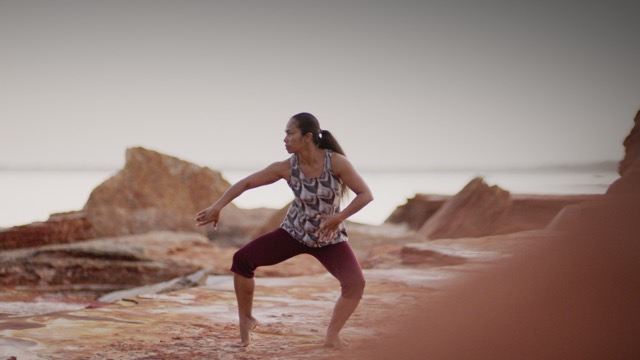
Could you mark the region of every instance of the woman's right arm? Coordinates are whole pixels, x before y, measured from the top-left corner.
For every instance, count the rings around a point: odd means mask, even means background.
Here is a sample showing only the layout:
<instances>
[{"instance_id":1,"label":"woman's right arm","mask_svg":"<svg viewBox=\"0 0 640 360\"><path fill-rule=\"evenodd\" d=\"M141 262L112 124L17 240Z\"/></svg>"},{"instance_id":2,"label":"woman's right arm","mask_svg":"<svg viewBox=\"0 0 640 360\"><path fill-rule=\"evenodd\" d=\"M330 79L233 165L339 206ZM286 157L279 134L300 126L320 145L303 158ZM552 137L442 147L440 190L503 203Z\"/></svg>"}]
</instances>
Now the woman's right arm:
<instances>
[{"instance_id":1,"label":"woman's right arm","mask_svg":"<svg viewBox=\"0 0 640 360\"><path fill-rule=\"evenodd\" d=\"M221 210L228 204L247 190L273 183L283 178L288 179L290 170L289 165L289 160L273 163L264 169L250 175L232 185L216 202L207 208L202 210L196 214L195 220L198 227L209 223L213 223L214 230L216 228Z\"/></svg>"}]
</instances>

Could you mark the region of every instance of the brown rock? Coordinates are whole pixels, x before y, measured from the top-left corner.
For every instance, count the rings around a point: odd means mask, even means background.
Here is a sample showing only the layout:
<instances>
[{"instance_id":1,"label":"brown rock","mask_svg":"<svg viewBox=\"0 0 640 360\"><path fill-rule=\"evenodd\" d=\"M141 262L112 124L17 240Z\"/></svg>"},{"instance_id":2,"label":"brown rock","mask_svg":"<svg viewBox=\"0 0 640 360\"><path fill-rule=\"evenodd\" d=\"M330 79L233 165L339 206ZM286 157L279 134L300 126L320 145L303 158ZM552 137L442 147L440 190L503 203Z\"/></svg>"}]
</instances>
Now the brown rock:
<instances>
[{"instance_id":1,"label":"brown rock","mask_svg":"<svg viewBox=\"0 0 640 360\"><path fill-rule=\"evenodd\" d=\"M402 248L400 254L401 264L408 265L447 266L462 264L468 262L478 263L483 262L494 262L523 251L530 248L539 242L558 237L558 233L548 229L524 231L506 234L467 238L445 239L434 240L426 242L412 243L405 244Z\"/></svg>"},{"instance_id":2,"label":"brown rock","mask_svg":"<svg viewBox=\"0 0 640 360\"><path fill-rule=\"evenodd\" d=\"M31 224L13 227L0 230L0 250L7 250L38 246L49 244L62 243L67 243L84 240L90 237L91 226L83 211L58 214L54 214L45 222L36 222Z\"/></svg>"},{"instance_id":3,"label":"brown rock","mask_svg":"<svg viewBox=\"0 0 640 360\"><path fill-rule=\"evenodd\" d=\"M193 218L196 212L208 206L223 194L230 185L219 173L208 168L203 168L179 159L142 148L129 148L126 153L126 163L123 169L93 190L84 208L88 220L91 224L93 237L115 236L142 233L155 230L196 231ZM228 212L233 212L234 205L230 203Z\"/></svg>"},{"instance_id":4,"label":"brown rock","mask_svg":"<svg viewBox=\"0 0 640 360\"><path fill-rule=\"evenodd\" d=\"M219 249L213 245L202 235L194 233L155 232L141 235L135 235L116 238L105 238L69 244L57 244L25 249L0 252L0 286L28 285L37 287L44 292L54 292L69 293L85 291L98 293L164 281L194 272L204 267L213 272L226 272L229 267L233 249Z\"/></svg>"},{"instance_id":5,"label":"brown rock","mask_svg":"<svg viewBox=\"0 0 640 360\"><path fill-rule=\"evenodd\" d=\"M635 124L630 133L625 139L623 143L625 147L625 156L619 165L620 178L613 182L607 190L606 194L601 197L570 206L565 207L553 220L550 226L556 229L565 230L585 215L599 208L606 206L612 202L621 203L625 203L633 199L640 203L640 110L634 119Z\"/></svg>"},{"instance_id":6,"label":"brown rock","mask_svg":"<svg viewBox=\"0 0 640 360\"><path fill-rule=\"evenodd\" d=\"M0 230L0 249L12 249L32 247L48 244L63 243L105 237L135 234L161 230L207 232L212 239L216 239L225 244L236 244L246 242L250 231L261 225L273 213L271 209L246 210L237 208L234 204L229 204L221 214L219 227L214 233L210 226L197 228L193 219L197 211L205 208L214 202L230 185L219 173L208 168L203 168L179 159L142 148L129 148L126 153L126 163L123 169L93 190L83 210L61 214L54 214L46 221Z\"/></svg>"},{"instance_id":7,"label":"brown rock","mask_svg":"<svg viewBox=\"0 0 640 360\"><path fill-rule=\"evenodd\" d=\"M357 258L363 263L368 262L368 258L376 255L373 249L377 247L388 247L401 246L407 243L419 241L416 237L415 232L410 230L404 225L385 224L379 225L370 225L351 222L345 224L349 239L349 243Z\"/></svg>"},{"instance_id":8,"label":"brown rock","mask_svg":"<svg viewBox=\"0 0 640 360\"><path fill-rule=\"evenodd\" d=\"M445 202L449 200L451 196L436 195L428 194L417 194L412 198L407 200L406 204L397 207L389 217L385 221L385 223L396 224L407 224L411 229L416 230L420 229L424 223L442 207Z\"/></svg>"},{"instance_id":9,"label":"brown rock","mask_svg":"<svg viewBox=\"0 0 640 360\"><path fill-rule=\"evenodd\" d=\"M628 136L624 139L623 144L625 148L625 155L622 161L620 162L618 171L621 176L624 176L626 172L637 159L640 158L640 111L638 111L634 120L634 125Z\"/></svg>"},{"instance_id":10,"label":"brown rock","mask_svg":"<svg viewBox=\"0 0 640 360\"><path fill-rule=\"evenodd\" d=\"M433 266L445 266L464 264L466 261L465 257L459 256L455 254L448 253L445 251L440 251L430 248L429 244L421 243L415 244L408 244L402 247L401 254L402 263L407 265L426 264Z\"/></svg>"},{"instance_id":11,"label":"brown rock","mask_svg":"<svg viewBox=\"0 0 640 360\"><path fill-rule=\"evenodd\" d=\"M378 245L372 247L367 254L366 258L361 263L362 269L394 268L399 266L401 263L401 253L403 246L401 245Z\"/></svg>"},{"instance_id":12,"label":"brown rock","mask_svg":"<svg viewBox=\"0 0 640 360\"><path fill-rule=\"evenodd\" d=\"M612 184L607 191L607 194L615 194L622 195L637 191L640 186L640 110L634 120L635 124L630 133L625 139L623 143L625 147L625 158L620 162L619 169L619 174L622 176Z\"/></svg>"},{"instance_id":13,"label":"brown rock","mask_svg":"<svg viewBox=\"0 0 640 360\"><path fill-rule=\"evenodd\" d=\"M510 203L508 209L502 216L494 219L489 234L482 234L478 236L504 234L544 228L554 219L562 209L568 206L598 199L603 196L599 194L557 195L519 194L509 194ZM413 198L408 200L406 204L398 207L385 223L389 224L393 223L406 224L412 229L417 230L438 211L450 197L433 195L418 194Z\"/></svg>"},{"instance_id":14,"label":"brown rock","mask_svg":"<svg viewBox=\"0 0 640 360\"><path fill-rule=\"evenodd\" d=\"M509 210L511 203L509 192L501 189L497 186L488 186L482 178L475 178L464 187L461 191L448 201L419 229L418 234L426 239L469 237L478 237L491 234L495 228Z\"/></svg>"},{"instance_id":15,"label":"brown rock","mask_svg":"<svg viewBox=\"0 0 640 360\"><path fill-rule=\"evenodd\" d=\"M508 212L496 226L493 234L504 234L516 232L546 228L559 213L567 207L586 202L600 199L603 196L599 194L571 195L543 195L511 194L512 203Z\"/></svg>"}]
</instances>

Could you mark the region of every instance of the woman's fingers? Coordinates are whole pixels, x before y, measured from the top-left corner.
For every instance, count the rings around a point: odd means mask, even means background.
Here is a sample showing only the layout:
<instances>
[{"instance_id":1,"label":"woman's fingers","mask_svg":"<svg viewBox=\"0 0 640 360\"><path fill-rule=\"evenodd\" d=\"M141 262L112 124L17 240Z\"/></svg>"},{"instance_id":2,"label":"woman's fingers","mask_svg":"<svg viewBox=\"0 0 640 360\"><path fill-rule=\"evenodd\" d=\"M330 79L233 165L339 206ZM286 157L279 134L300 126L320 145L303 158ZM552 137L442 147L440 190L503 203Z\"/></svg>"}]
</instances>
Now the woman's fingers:
<instances>
[{"instance_id":1,"label":"woman's fingers","mask_svg":"<svg viewBox=\"0 0 640 360\"><path fill-rule=\"evenodd\" d=\"M212 223L213 230L217 230L217 225L218 221L214 220L212 220L206 219L208 220L203 220L197 221L196 225L198 226L202 226L207 224Z\"/></svg>"},{"instance_id":2,"label":"woman's fingers","mask_svg":"<svg viewBox=\"0 0 640 360\"><path fill-rule=\"evenodd\" d=\"M196 224L197 226L201 226L205 225L209 223L213 223L213 229L216 230L217 228L218 219L213 215L209 208L204 210L203 210L196 214L195 218Z\"/></svg>"},{"instance_id":3,"label":"woman's fingers","mask_svg":"<svg viewBox=\"0 0 640 360\"><path fill-rule=\"evenodd\" d=\"M328 242L334 239L336 235L337 231L337 229L322 228L318 231L318 235L319 237L321 242Z\"/></svg>"},{"instance_id":4,"label":"woman's fingers","mask_svg":"<svg viewBox=\"0 0 640 360\"><path fill-rule=\"evenodd\" d=\"M319 237L321 242L327 242L333 240L337 234L340 222L332 221L331 215L318 214L317 218L321 220L321 225L317 233Z\"/></svg>"}]
</instances>

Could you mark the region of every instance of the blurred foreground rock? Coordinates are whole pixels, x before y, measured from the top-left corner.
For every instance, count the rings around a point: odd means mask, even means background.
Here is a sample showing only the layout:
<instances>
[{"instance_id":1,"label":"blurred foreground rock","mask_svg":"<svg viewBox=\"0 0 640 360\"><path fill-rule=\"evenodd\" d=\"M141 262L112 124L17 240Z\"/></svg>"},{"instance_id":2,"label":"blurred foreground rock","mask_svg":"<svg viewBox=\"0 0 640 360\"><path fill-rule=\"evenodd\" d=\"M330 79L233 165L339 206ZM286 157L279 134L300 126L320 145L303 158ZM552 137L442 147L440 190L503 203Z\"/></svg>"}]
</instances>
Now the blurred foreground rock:
<instances>
[{"instance_id":1,"label":"blurred foreground rock","mask_svg":"<svg viewBox=\"0 0 640 360\"><path fill-rule=\"evenodd\" d=\"M626 154L620 168L620 179L613 183L603 197L567 206L561 211L545 231L554 236L542 236L526 251L517 252L494 267L470 276L450 289L447 294L428 303L416 302L407 315L398 319L390 330L390 336L368 341L369 349L361 358L374 359L423 359L427 353L430 359L635 359L640 357L640 250L640 177L640 163L639 112L630 136L625 141Z\"/></svg>"},{"instance_id":2,"label":"blurred foreground rock","mask_svg":"<svg viewBox=\"0 0 640 360\"><path fill-rule=\"evenodd\" d=\"M609 199L584 207L579 215L571 219L555 237L538 239L527 251L517 253L495 267L469 276L445 295L427 303L417 302L408 310L409 314L396 320L390 331L390 336L369 341L370 349L362 359L423 359L426 353L432 359L637 359L640 355L640 261L640 221L640 197L637 192L633 197Z\"/></svg>"}]
</instances>

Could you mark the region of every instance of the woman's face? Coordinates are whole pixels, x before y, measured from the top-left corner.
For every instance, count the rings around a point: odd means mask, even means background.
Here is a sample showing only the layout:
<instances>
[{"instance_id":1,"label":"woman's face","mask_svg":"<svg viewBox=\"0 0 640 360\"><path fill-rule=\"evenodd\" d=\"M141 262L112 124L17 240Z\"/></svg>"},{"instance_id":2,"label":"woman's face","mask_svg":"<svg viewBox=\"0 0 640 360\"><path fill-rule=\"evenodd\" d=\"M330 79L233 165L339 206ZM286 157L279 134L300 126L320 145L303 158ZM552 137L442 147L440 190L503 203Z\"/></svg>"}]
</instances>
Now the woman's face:
<instances>
[{"instance_id":1,"label":"woman's face","mask_svg":"<svg viewBox=\"0 0 640 360\"><path fill-rule=\"evenodd\" d=\"M288 153L295 153L299 151L308 141L309 136L303 137L297 123L296 119L290 119L287 124L285 130L285 136L284 140L286 149Z\"/></svg>"}]
</instances>

